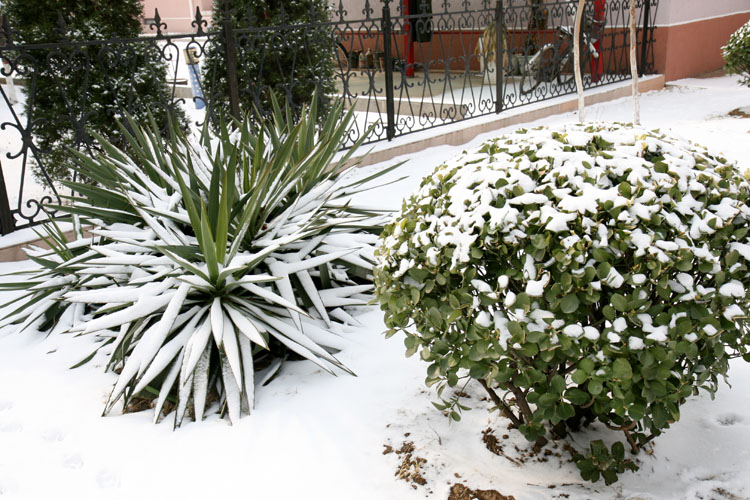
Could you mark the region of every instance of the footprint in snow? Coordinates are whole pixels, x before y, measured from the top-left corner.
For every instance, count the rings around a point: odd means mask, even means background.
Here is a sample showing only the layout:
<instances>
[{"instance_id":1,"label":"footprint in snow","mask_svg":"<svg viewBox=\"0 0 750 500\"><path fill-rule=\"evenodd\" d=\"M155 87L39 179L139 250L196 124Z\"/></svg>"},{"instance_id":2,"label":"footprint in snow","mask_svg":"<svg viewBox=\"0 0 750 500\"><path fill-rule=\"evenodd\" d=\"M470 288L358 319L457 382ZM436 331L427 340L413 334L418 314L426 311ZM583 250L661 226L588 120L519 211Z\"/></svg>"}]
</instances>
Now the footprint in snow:
<instances>
[{"instance_id":1,"label":"footprint in snow","mask_svg":"<svg viewBox=\"0 0 750 500\"><path fill-rule=\"evenodd\" d=\"M67 454L63 457L62 464L63 466L70 469L78 469L82 468L84 463L82 457L77 454Z\"/></svg>"},{"instance_id":2,"label":"footprint in snow","mask_svg":"<svg viewBox=\"0 0 750 500\"><path fill-rule=\"evenodd\" d=\"M11 409L13 406L12 402L8 401L0 401L0 412L3 412Z\"/></svg>"},{"instance_id":3,"label":"footprint in snow","mask_svg":"<svg viewBox=\"0 0 750 500\"><path fill-rule=\"evenodd\" d=\"M59 442L64 440L66 436L62 430L55 428L50 428L43 432L41 436L45 441L50 442Z\"/></svg>"},{"instance_id":4,"label":"footprint in snow","mask_svg":"<svg viewBox=\"0 0 750 500\"><path fill-rule=\"evenodd\" d=\"M10 433L19 432L23 430L23 426L20 422L14 421L8 422L0 423L0 432L5 432Z\"/></svg>"},{"instance_id":5,"label":"footprint in snow","mask_svg":"<svg viewBox=\"0 0 750 500\"><path fill-rule=\"evenodd\" d=\"M744 417L741 415L733 413L726 413L728 414L719 415L716 419L717 423L722 426L731 426L742 423L744 421Z\"/></svg>"},{"instance_id":6,"label":"footprint in snow","mask_svg":"<svg viewBox=\"0 0 750 500\"><path fill-rule=\"evenodd\" d=\"M120 486L120 482L118 477L113 473L109 471L105 470L100 470L97 475L97 482L100 488L116 488Z\"/></svg>"}]
</instances>

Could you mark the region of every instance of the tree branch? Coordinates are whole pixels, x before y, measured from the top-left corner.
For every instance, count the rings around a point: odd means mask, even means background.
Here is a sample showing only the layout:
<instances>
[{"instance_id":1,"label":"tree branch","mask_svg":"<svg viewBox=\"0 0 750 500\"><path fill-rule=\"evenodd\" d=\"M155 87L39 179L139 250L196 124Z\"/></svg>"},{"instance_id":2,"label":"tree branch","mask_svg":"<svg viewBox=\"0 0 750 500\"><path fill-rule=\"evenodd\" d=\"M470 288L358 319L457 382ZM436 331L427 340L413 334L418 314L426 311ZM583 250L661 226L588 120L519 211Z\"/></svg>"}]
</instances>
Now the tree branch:
<instances>
[{"instance_id":1,"label":"tree branch","mask_svg":"<svg viewBox=\"0 0 750 500\"><path fill-rule=\"evenodd\" d=\"M500 410L502 411L503 415L510 419L514 427L517 428L523 423L512 411L508 405L502 400L492 388L490 388L486 381L481 378L479 381L481 385L489 395L491 399Z\"/></svg>"}]
</instances>

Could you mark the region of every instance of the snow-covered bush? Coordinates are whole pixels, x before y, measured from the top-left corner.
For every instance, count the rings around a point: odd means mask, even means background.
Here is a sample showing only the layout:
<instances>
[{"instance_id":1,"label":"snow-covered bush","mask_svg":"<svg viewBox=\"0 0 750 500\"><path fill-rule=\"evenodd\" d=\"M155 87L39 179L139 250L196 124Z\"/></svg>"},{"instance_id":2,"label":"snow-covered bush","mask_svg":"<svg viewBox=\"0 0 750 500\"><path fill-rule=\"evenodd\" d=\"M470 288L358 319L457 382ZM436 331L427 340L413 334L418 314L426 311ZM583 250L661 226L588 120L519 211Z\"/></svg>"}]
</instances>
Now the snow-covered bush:
<instances>
[{"instance_id":1,"label":"snow-covered bush","mask_svg":"<svg viewBox=\"0 0 750 500\"><path fill-rule=\"evenodd\" d=\"M741 75L743 78L741 82L742 85L750 86L750 22L748 22L731 35L726 46L722 47L722 51L726 64L726 68L729 73Z\"/></svg>"},{"instance_id":2,"label":"snow-covered bush","mask_svg":"<svg viewBox=\"0 0 750 500\"><path fill-rule=\"evenodd\" d=\"M544 446L547 436L560 437L594 420L624 433L625 440L609 447L597 439L575 457L584 479L615 481L619 472L636 466L625 454L625 445L634 453L679 419L681 403L701 388L713 394L732 357L748 354L748 337L739 323L748 310L750 244L748 233L750 185L733 165L693 144L668 138L658 132L621 125L569 125L551 129L520 130L511 136L495 139L437 168L404 203L401 214L384 229L376 255L375 284L390 334L403 330L408 355L418 353L428 364L426 384L438 384L438 394L466 379L477 379L503 414L530 440ZM458 420L456 398L437 405Z\"/></svg>"},{"instance_id":3,"label":"snow-covered bush","mask_svg":"<svg viewBox=\"0 0 750 500\"><path fill-rule=\"evenodd\" d=\"M24 290L19 305L1 324L20 330L95 335L109 356L108 367L120 374L104 411L108 411L122 399L126 408L142 406L142 399L155 399L155 419L176 405L175 425L180 425L191 403L196 421L201 419L214 400L233 423L253 406L254 388L274 374L283 359L301 355L328 371L347 370L333 355L342 345L338 326L352 319L342 306L364 304L370 299L372 255L383 214L350 206L349 198L365 180L350 183L339 177L353 150L333 161L351 123L353 111L343 114L341 102L319 132L315 104L297 125L289 124L277 107L274 122L256 127L254 120L236 124L237 130L224 129L218 138L206 132L199 143L187 139L175 125L169 139L162 139L157 128L142 128L131 119L127 132L132 158L99 137L105 153L93 158L77 154L79 172L97 184L70 184L81 195L58 209L76 215L92 226L91 236L68 243L52 226L49 230L53 251L33 250L28 255L42 267L3 287ZM264 370L261 381L254 380L256 370Z\"/></svg>"}]
</instances>

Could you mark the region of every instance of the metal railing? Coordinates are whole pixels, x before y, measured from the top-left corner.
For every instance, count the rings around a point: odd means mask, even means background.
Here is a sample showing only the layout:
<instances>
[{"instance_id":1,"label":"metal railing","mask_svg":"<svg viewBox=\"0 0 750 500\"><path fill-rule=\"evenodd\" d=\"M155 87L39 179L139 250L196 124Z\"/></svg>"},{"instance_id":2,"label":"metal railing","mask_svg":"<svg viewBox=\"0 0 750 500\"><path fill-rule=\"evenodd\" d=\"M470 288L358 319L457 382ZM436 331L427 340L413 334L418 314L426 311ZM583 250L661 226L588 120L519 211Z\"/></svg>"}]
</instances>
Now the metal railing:
<instances>
[{"instance_id":1,"label":"metal railing","mask_svg":"<svg viewBox=\"0 0 750 500\"><path fill-rule=\"evenodd\" d=\"M45 124L35 117L35 107L44 105L35 100L41 76L81 74L76 89L58 86L69 108L65 116L56 117L76 150L95 151L88 124L98 112L114 118L143 109L136 82L108 81L106 69L125 65L142 68L166 67L170 93L158 107L160 112L183 110L191 127L199 127L207 120L217 120L221 112L239 116L256 108L262 113L270 90L284 97L294 105L299 105L300 93L315 89L343 98L347 107L355 107L356 119L346 141L346 148L358 140L370 125L375 127L367 142L381 141L575 92L571 63L564 57L573 36L565 37L565 26L572 26L577 1L497 0L464 0L454 7L449 1L412 0L372 2L365 0L362 12L347 12L341 2L330 10L328 18L301 23L283 17L273 26L260 25L252 15L227 11L223 21L210 27L197 10L192 33L168 33L157 12L150 21L150 35L134 38L80 41L68 39L64 22L59 25L60 41L46 44L17 43L13 27L3 18L0 57L7 63L1 72L5 85L0 88L0 156L5 183L0 182L0 227L2 234L37 223L48 216L42 205L61 201L60 188L49 175L49 155L34 133ZM589 0L586 7L583 68L585 88L629 79L628 2L619 0ZM638 0L640 73L653 72L653 22L659 0ZM191 48L190 58L204 59L197 97L187 84L192 70L182 54ZM316 66L311 46L334 63L300 77L303 62ZM8 83L13 80L26 104L13 106ZM100 104L88 102L85 96L95 90L110 96L110 101ZM222 51L223 65L207 62L209 52ZM270 86L265 75L275 72L276 81ZM206 104L202 111L192 109L195 102ZM15 192L9 176L19 183ZM94 82L94 74L106 75Z\"/></svg>"}]
</instances>

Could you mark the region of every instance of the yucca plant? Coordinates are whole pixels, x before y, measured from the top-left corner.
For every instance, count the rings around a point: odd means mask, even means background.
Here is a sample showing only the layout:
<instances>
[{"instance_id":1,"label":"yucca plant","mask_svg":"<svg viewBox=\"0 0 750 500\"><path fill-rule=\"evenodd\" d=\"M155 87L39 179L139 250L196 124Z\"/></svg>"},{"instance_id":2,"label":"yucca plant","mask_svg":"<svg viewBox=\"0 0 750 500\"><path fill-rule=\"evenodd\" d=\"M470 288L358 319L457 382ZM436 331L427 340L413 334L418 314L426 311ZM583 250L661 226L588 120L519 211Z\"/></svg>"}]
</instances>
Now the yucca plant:
<instances>
[{"instance_id":1,"label":"yucca plant","mask_svg":"<svg viewBox=\"0 0 750 500\"><path fill-rule=\"evenodd\" d=\"M155 420L174 406L174 426L179 426L190 408L200 421L213 398L218 399L220 411L234 422L253 407L256 369L265 368L264 378L272 375L285 357L298 354L330 372L349 371L333 355L342 343L337 331L341 323L354 321L342 306L366 304L370 297L373 246L385 218L382 212L350 206L349 198L381 173L349 183L342 174L356 147L336 157L353 117L339 102L319 129L315 100L299 122L293 125L289 108L282 111L274 100L273 119L261 124L248 120L223 128L217 138L205 130L199 141L191 141L175 126L164 140L153 125L142 127L131 119L123 128L132 157L97 136L104 152L95 158L77 154L77 169L95 184L68 183L77 195L58 208L91 225L90 236L67 243L55 225L47 229L52 250L31 249L28 255L42 266L21 281L1 286L27 291L0 325L48 332L98 335L110 356L108 368L120 373L103 413L107 414L121 399L126 407L135 399L155 398Z\"/></svg>"}]
</instances>

